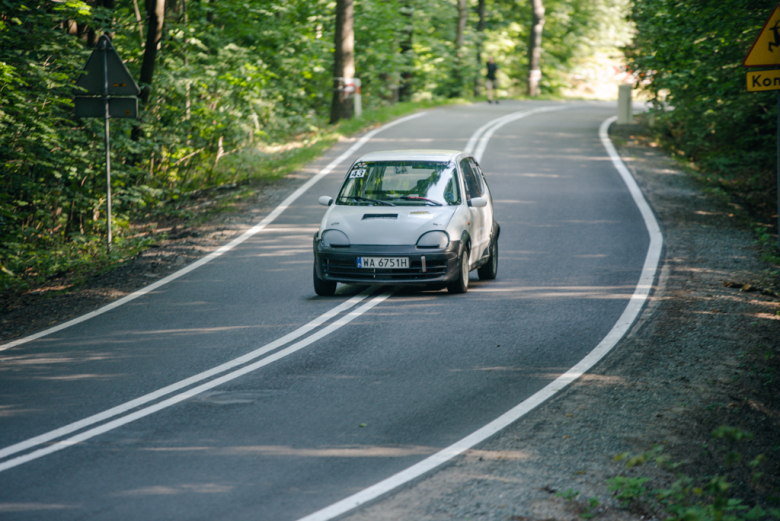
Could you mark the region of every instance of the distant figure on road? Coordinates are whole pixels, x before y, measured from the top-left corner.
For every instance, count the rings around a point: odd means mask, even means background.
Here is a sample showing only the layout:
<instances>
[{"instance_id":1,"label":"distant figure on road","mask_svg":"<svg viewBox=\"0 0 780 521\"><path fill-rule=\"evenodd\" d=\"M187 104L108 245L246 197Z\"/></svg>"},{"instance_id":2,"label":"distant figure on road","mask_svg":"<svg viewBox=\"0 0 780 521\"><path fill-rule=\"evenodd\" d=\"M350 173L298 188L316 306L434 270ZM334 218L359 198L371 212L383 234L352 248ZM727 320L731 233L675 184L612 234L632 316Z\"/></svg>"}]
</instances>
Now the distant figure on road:
<instances>
[{"instance_id":1,"label":"distant figure on road","mask_svg":"<svg viewBox=\"0 0 780 521\"><path fill-rule=\"evenodd\" d=\"M488 57L487 65L486 84L488 103L493 103L493 93L494 87L496 90L496 97L497 97L497 92L498 82L496 77L496 73L499 67L495 63L492 55ZM498 100L496 99L494 103L498 104Z\"/></svg>"}]
</instances>

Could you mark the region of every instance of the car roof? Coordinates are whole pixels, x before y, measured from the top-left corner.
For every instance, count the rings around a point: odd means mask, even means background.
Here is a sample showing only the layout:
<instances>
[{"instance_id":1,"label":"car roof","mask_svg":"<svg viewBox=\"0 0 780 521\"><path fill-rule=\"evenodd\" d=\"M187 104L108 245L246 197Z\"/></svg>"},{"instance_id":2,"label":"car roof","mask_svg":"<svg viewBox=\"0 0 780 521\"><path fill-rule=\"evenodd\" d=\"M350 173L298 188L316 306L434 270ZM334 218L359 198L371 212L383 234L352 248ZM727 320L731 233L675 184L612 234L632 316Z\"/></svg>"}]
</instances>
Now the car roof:
<instances>
[{"instance_id":1,"label":"car roof","mask_svg":"<svg viewBox=\"0 0 780 521\"><path fill-rule=\"evenodd\" d=\"M397 161L401 160L414 161L449 161L455 158L464 152L456 150L395 150L391 151L381 151L368 153L360 157L358 161Z\"/></svg>"}]
</instances>

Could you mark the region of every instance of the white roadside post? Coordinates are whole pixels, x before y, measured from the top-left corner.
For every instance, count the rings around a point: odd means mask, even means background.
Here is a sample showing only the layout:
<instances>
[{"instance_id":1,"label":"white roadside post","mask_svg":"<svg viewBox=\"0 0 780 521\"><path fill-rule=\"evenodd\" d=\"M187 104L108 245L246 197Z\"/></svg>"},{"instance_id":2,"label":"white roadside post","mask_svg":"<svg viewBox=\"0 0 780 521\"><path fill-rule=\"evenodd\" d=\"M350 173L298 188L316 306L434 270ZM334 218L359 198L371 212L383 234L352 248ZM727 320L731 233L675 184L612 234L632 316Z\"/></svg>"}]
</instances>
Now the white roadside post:
<instances>
[{"instance_id":1,"label":"white roadside post","mask_svg":"<svg viewBox=\"0 0 780 521\"><path fill-rule=\"evenodd\" d=\"M354 94L354 113L355 117L360 117L362 114L362 105L361 84L361 80L355 77L354 82L355 91Z\"/></svg>"},{"instance_id":2,"label":"white roadside post","mask_svg":"<svg viewBox=\"0 0 780 521\"><path fill-rule=\"evenodd\" d=\"M618 103L617 124L631 124L633 121L633 116L631 94L632 86L629 84L623 84L619 86L618 99Z\"/></svg>"}]
</instances>

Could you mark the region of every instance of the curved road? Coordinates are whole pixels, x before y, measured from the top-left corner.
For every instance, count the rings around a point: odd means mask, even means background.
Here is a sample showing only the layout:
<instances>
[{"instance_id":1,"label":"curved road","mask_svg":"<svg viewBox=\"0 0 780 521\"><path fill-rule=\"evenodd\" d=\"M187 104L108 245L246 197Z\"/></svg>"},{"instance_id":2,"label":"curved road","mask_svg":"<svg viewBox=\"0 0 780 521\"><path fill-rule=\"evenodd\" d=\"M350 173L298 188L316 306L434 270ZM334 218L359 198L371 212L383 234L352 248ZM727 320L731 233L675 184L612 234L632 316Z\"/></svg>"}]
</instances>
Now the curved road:
<instances>
[{"instance_id":1,"label":"curved road","mask_svg":"<svg viewBox=\"0 0 780 521\"><path fill-rule=\"evenodd\" d=\"M650 239L641 216L597 136L600 123L614 113L614 104L571 102L562 110L535 114L506 124L491 136L481 162L494 197L497 218L501 224L499 275L495 282L479 282L474 272L466 295L341 286L335 298L316 298L311 284L311 238L325 209L317 204L318 195L335 195L349 163L368 151L413 148L464 148L477 127L505 114L557 104L550 102L506 102L499 105L470 105L434 110L381 131L304 194L264 230L205 265L123 306L48 336L0 352L0 516L4 519L169 519L294 520L317 511L406 468L484 426L565 372L598 344L621 315L639 279ZM296 338L175 389L48 438L34 438L114 408L255 351L295 331ZM316 172L350 147L342 143L312 167ZM340 311L303 331L299 329L341 305ZM71 439L63 450L54 442Z\"/></svg>"}]
</instances>

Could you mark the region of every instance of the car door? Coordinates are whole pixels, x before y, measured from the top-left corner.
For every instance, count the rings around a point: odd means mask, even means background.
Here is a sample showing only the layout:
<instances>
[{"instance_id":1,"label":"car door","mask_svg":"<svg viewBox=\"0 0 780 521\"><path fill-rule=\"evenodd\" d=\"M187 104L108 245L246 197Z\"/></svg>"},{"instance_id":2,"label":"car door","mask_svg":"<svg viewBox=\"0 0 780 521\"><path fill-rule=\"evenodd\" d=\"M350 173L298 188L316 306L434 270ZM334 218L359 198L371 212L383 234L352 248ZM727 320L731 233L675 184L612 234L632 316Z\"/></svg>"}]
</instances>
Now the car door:
<instances>
[{"instance_id":1,"label":"car door","mask_svg":"<svg viewBox=\"0 0 780 521\"><path fill-rule=\"evenodd\" d=\"M484 239L482 256L489 256L489 251L490 241L492 238L494 218L494 213L492 197L483 172L478 164L473 158L469 158L472 168L475 173L482 188L482 196L488 200L488 205L480 209L482 212L482 218Z\"/></svg>"},{"instance_id":2,"label":"car door","mask_svg":"<svg viewBox=\"0 0 780 521\"><path fill-rule=\"evenodd\" d=\"M483 190L482 184L475 171L469 158L463 158L460 162L460 168L463 174L467 202L471 216L470 221L471 249L469 260L469 264L473 265L480 259L485 248L486 241L484 235L484 213L485 208L476 208L471 206L471 199L483 196Z\"/></svg>"}]
</instances>

